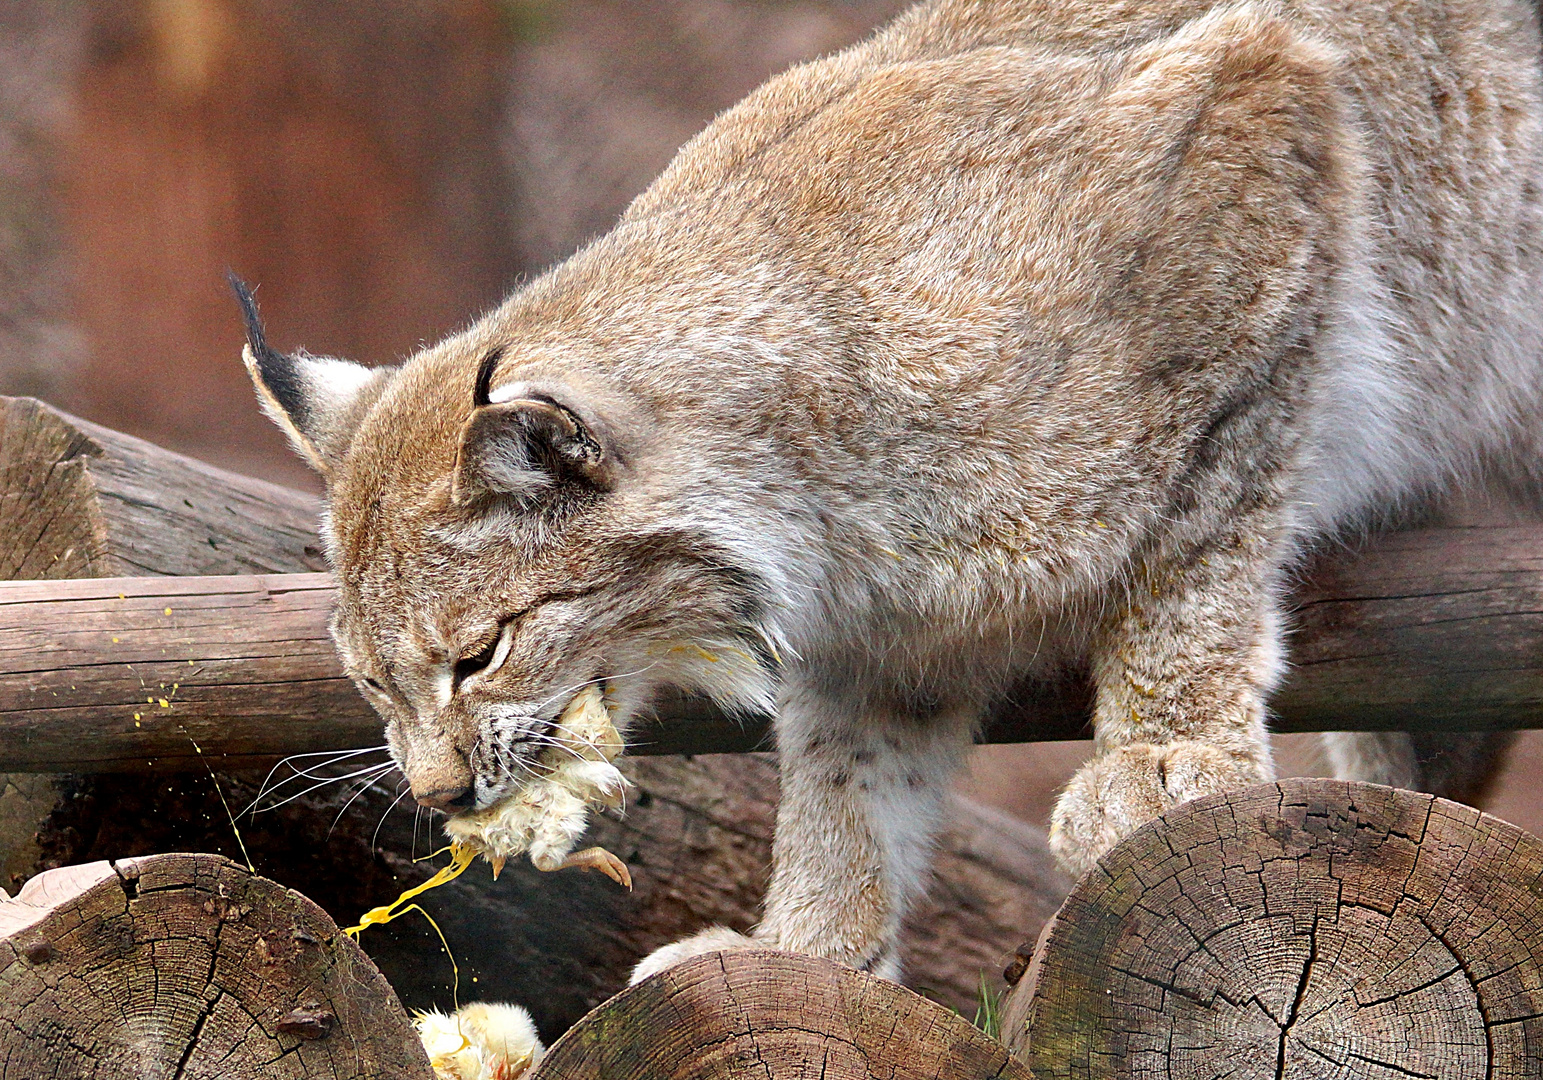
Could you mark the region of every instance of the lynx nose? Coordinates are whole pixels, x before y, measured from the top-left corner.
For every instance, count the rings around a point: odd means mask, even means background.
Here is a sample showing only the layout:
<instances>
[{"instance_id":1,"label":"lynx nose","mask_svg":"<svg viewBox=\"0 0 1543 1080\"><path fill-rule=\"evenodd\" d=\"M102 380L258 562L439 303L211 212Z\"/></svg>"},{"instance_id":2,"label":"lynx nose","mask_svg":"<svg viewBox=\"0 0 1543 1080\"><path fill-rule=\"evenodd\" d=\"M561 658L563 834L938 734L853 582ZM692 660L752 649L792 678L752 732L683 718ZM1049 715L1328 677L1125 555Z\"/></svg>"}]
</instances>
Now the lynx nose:
<instances>
[{"instance_id":1,"label":"lynx nose","mask_svg":"<svg viewBox=\"0 0 1543 1080\"><path fill-rule=\"evenodd\" d=\"M414 792L415 800L424 807L443 811L452 811L469 809L475 801L475 796L471 786L461 787L440 787L422 793Z\"/></svg>"}]
</instances>

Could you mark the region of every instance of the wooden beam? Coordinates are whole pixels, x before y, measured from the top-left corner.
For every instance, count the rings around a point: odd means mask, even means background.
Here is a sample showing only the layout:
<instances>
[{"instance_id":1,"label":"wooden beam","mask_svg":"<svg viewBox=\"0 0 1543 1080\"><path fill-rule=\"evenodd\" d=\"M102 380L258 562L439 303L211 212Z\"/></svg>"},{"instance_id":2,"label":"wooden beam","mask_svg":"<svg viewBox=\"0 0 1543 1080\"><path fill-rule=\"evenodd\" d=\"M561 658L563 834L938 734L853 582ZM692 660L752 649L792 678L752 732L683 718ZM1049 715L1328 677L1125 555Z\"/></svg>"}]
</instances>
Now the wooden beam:
<instances>
[{"instance_id":1,"label":"wooden beam","mask_svg":"<svg viewBox=\"0 0 1543 1080\"><path fill-rule=\"evenodd\" d=\"M227 577L117 578L55 582L0 582L0 771L112 771L198 767L198 753L222 768L261 762L286 754L371 745L380 742L380 721L341 676L326 630L333 588L324 574L278 574ZM1321 564L1298 595L1292 651L1295 666L1273 703L1277 730L1484 730L1543 727L1543 527L1479 527L1396 533L1360 556L1342 555ZM770 747L766 717L728 718L701 700L671 698L633 731L634 754L733 752ZM984 739L998 743L1087 737L1087 681L1072 673L1060 681L1027 683L993 711Z\"/></svg>"}]
</instances>

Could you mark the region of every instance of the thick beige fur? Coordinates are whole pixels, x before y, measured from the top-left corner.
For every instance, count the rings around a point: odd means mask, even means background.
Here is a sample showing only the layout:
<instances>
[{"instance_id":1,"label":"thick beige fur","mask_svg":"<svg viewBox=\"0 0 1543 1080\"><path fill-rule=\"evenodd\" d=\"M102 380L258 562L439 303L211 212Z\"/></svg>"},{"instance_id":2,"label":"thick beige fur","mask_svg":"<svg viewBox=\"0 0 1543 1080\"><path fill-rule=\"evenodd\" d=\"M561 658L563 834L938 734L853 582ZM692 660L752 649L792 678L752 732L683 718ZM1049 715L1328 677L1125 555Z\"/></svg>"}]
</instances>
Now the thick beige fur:
<instances>
[{"instance_id":1,"label":"thick beige fur","mask_svg":"<svg viewBox=\"0 0 1543 1080\"><path fill-rule=\"evenodd\" d=\"M269 407L329 477L329 551L342 587L335 633L345 664L386 718L389 744L417 794L435 805L488 804L517 788L550 720L581 685L606 679L627 718L664 682L700 688L731 707L775 706L784 789L761 941L894 975L900 916L921 888L945 789L985 708L1025 673L1084 662L1095 676L1097 755L1064 792L1052 836L1066 866L1083 871L1122 836L1178 801L1270 777L1265 703L1284 666L1278 598L1292 562L1318 539L1373 524L1485 477L1536 481L1542 377L1539 42L1531 6L1494 0L1388 3L1343 0L1215 5L1175 0L934 0L854 48L776 77L694 139L613 230L395 373L341 376L315 359L273 356L254 365ZM645 969L742 939L717 931L663 953ZM493 393L473 406L483 365Z\"/></svg>"}]
</instances>

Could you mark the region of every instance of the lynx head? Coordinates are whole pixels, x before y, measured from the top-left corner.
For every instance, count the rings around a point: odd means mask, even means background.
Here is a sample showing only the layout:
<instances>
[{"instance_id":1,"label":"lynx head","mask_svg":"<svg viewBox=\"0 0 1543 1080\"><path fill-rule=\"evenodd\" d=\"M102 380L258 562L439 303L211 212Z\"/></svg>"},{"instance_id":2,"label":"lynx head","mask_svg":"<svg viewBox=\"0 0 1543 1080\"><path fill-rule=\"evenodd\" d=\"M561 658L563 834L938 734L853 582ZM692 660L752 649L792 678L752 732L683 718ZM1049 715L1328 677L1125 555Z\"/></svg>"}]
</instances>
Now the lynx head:
<instances>
[{"instance_id":1,"label":"lynx head","mask_svg":"<svg viewBox=\"0 0 1543 1080\"><path fill-rule=\"evenodd\" d=\"M666 683L710 693L729 709L769 708L776 651L765 628L765 583L649 480L655 454L642 412L621 393L574 380L478 327L422 353L400 368L376 368L269 348L250 291L233 279L249 328L245 359L263 408L328 484L323 536L341 591L331 630L346 670L386 722L387 744L420 804L451 811L487 807L516 790L552 734L555 719L580 688L601 681L616 705L618 729Z\"/></svg>"}]
</instances>

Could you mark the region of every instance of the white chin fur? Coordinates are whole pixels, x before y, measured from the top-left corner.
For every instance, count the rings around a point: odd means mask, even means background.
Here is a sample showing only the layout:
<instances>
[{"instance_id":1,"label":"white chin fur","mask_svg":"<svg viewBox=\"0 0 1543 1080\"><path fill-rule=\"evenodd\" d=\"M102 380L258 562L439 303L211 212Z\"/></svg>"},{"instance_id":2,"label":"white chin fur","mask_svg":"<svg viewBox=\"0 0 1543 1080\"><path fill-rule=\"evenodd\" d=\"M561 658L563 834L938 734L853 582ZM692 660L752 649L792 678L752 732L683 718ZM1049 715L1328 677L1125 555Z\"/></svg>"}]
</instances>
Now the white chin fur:
<instances>
[{"instance_id":1,"label":"white chin fur","mask_svg":"<svg viewBox=\"0 0 1543 1080\"><path fill-rule=\"evenodd\" d=\"M738 643L705 641L701 642L679 642L666 645L658 666L666 673L662 680L704 693L725 709L772 713L775 709L776 681L750 652Z\"/></svg>"}]
</instances>

